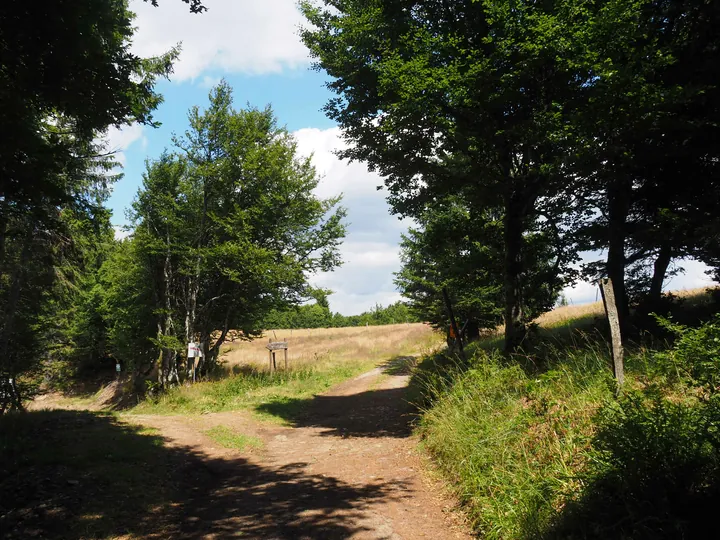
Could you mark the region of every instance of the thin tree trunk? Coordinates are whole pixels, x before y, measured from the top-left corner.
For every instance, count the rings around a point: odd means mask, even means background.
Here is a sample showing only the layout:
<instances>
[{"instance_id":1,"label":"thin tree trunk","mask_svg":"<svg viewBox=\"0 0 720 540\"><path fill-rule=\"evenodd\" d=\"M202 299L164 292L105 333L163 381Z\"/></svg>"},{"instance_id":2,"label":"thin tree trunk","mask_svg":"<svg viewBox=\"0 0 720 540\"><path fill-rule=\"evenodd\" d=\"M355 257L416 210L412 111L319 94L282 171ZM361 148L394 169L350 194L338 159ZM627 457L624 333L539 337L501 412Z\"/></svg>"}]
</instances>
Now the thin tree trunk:
<instances>
[{"instance_id":1,"label":"thin tree trunk","mask_svg":"<svg viewBox=\"0 0 720 540\"><path fill-rule=\"evenodd\" d=\"M623 342L625 341L629 316L629 306L625 282L626 254L625 256L627 219L630 205L630 186L624 183L612 187L608 191L608 214L609 226L607 274L612 281L615 299L618 311L619 321Z\"/></svg>"},{"instance_id":2,"label":"thin tree trunk","mask_svg":"<svg viewBox=\"0 0 720 540\"><path fill-rule=\"evenodd\" d=\"M523 266L522 256L523 236L523 205L518 194L511 191L506 201L504 224L505 259L504 264L505 312L505 345L504 349L506 354L516 351L525 337L525 326L523 318L523 305L521 275Z\"/></svg>"},{"instance_id":3,"label":"thin tree trunk","mask_svg":"<svg viewBox=\"0 0 720 540\"><path fill-rule=\"evenodd\" d=\"M165 317L162 331L164 336L168 337L173 334L172 305L171 297L172 283L172 269L170 235L168 230L166 237L166 252L163 270L163 282ZM162 352L161 385L166 386L175 383L179 383L179 378L176 359L177 355L177 350L166 347L163 347Z\"/></svg>"},{"instance_id":4,"label":"thin tree trunk","mask_svg":"<svg viewBox=\"0 0 720 540\"><path fill-rule=\"evenodd\" d=\"M10 356L9 346L18 306L20 302L21 294L23 286L23 273L28 263L32 241L32 227L25 239L20 257L16 266L13 270L8 301L4 309L5 318L0 333L0 361L7 361ZM22 409L22 398L19 393L15 382L17 371L12 365L8 365L6 370L0 370L5 371L8 378L7 382L4 386L4 391L10 393L10 402L18 409Z\"/></svg>"},{"instance_id":5,"label":"thin tree trunk","mask_svg":"<svg viewBox=\"0 0 720 540\"><path fill-rule=\"evenodd\" d=\"M660 247L658 255L654 263L654 269L649 292L649 304L652 306L656 306L660 303L662 295L662 290L665 279L672 257L672 249L669 244L665 244Z\"/></svg>"},{"instance_id":6,"label":"thin tree trunk","mask_svg":"<svg viewBox=\"0 0 720 540\"><path fill-rule=\"evenodd\" d=\"M197 253L194 261L195 265L193 274L188 279L186 293L186 300L185 304L186 308L185 326L186 340L189 342L194 341L197 331L197 303L199 294L201 266L202 260L201 250L204 240L208 202L207 181L205 178L203 188L203 204L202 213L200 217L200 229L198 232L196 245ZM209 337L200 336L200 344L203 346L205 355L208 352L206 346L209 342ZM200 362L207 360L203 357Z\"/></svg>"}]
</instances>

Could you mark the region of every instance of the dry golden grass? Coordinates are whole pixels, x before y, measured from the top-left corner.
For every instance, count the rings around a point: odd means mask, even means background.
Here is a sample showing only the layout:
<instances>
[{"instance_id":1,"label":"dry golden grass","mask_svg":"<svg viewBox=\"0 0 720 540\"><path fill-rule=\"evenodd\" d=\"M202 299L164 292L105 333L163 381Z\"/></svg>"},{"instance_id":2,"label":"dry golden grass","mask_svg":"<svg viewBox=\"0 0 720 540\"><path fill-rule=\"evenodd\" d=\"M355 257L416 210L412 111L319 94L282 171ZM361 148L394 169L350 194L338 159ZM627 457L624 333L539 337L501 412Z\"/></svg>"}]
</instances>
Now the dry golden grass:
<instances>
[{"instance_id":1,"label":"dry golden grass","mask_svg":"<svg viewBox=\"0 0 720 540\"><path fill-rule=\"evenodd\" d=\"M540 316L536 321L541 327L551 327L566 323L571 320L579 319L591 316L601 316L605 313L602 302L595 302L581 305L570 305L557 308Z\"/></svg>"},{"instance_id":2,"label":"dry golden grass","mask_svg":"<svg viewBox=\"0 0 720 540\"><path fill-rule=\"evenodd\" d=\"M250 342L237 340L226 342L223 346L223 355L221 360L229 371L237 366L250 364L262 368L268 367L269 361L266 346L270 337L274 341L289 341L288 355L290 367L295 368L312 366L321 368L344 363L372 363L396 356L429 352L443 343L445 338L425 323L412 323L381 326L283 330L267 330L263 337ZM560 307L539 317L535 322L546 328L561 326L577 320L604 316L604 309L601 301L587 304ZM707 287L675 291L671 294L683 298L696 298L700 301L707 293ZM278 350L276 357L278 367L282 367L284 361L283 352ZM502 335L502 325L497 328L497 335Z\"/></svg>"},{"instance_id":3,"label":"dry golden grass","mask_svg":"<svg viewBox=\"0 0 720 540\"><path fill-rule=\"evenodd\" d=\"M559 307L551 311L540 316L536 321L541 327L552 327L566 324L570 321L592 317L604 317L604 311L603 303L599 301L592 303ZM700 301L709 298L708 293L713 288L701 287L702 288L684 289L673 291L670 294L683 299L688 299Z\"/></svg>"},{"instance_id":4,"label":"dry golden grass","mask_svg":"<svg viewBox=\"0 0 720 540\"><path fill-rule=\"evenodd\" d=\"M290 367L294 368L311 366L322 367L328 364L336 365L345 362L368 362L379 361L396 356L429 352L443 341L443 337L426 324L420 323L382 326L281 330L272 330L265 332L264 336L253 341L228 341L223 346L224 353L221 360L228 369L232 370L234 366L252 364L259 367L266 367L269 363L268 352L265 348L270 337L274 341L289 341L288 359ZM279 368L284 362L283 351L277 351L276 358Z\"/></svg>"}]
</instances>

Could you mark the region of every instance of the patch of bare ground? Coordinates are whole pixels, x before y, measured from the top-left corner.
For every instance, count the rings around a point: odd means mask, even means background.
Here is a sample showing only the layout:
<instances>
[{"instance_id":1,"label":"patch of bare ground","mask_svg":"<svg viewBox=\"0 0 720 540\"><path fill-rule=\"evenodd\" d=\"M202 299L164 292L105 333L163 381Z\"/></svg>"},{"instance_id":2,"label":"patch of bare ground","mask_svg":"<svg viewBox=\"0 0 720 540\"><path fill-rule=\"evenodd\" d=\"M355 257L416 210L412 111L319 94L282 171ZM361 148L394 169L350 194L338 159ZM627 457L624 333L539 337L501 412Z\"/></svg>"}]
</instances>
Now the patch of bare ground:
<instances>
[{"instance_id":1,"label":"patch of bare ground","mask_svg":"<svg viewBox=\"0 0 720 540\"><path fill-rule=\"evenodd\" d=\"M405 399L409 365L416 359L407 355L339 385L297 407L297 403L266 404L266 412L285 418L287 426L263 423L248 411L214 413L194 416L130 415L111 416L86 411L44 411L39 433L50 433L52 418L63 418L68 427L97 430L90 443L101 446L97 464L87 459L53 472L33 464L23 479L18 471L16 489L24 490L24 503L5 511L5 523L11 526L14 538L25 538L28 533L45 538L175 538L204 539L242 538L265 539L464 539L470 537L453 502L425 472L410 429L410 411ZM52 520L29 493L43 484L53 494L49 509L62 519ZM218 430L262 443L240 449L212 437ZM85 436L64 431L63 445L79 445ZM117 475L121 488L108 490L102 486ZM142 448L143 454L122 455L127 446ZM100 468L108 477L98 476ZM102 461L107 452L110 462Z\"/></svg>"},{"instance_id":2,"label":"patch of bare ground","mask_svg":"<svg viewBox=\"0 0 720 540\"><path fill-rule=\"evenodd\" d=\"M411 438L409 407L403 399L409 376L395 365L377 369L346 382L313 399L299 417L293 404L287 404L290 425L279 427L261 424L246 412L213 413L192 418L177 416L138 415L128 416L129 421L159 430L171 447L188 449L200 459L200 465L190 472L184 487L187 493L179 535L184 538L276 538L281 539L349 538L358 539L469 538L452 502L423 471L415 440ZM220 446L205 434L215 426L224 426L244 435L259 438L263 443L262 448L240 452ZM271 413L283 416L282 405L274 404ZM412 357L403 357L400 362L413 361Z\"/></svg>"}]
</instances>

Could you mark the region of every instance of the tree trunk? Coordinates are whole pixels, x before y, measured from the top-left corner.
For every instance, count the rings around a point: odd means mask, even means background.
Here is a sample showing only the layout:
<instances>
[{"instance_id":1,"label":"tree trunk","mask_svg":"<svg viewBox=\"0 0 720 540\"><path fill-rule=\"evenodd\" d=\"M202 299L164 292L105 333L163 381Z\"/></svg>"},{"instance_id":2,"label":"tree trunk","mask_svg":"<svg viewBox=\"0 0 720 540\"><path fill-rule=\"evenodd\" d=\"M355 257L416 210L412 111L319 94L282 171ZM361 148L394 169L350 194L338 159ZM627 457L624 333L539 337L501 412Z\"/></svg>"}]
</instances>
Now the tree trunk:
<instances>
[{"instance_id":1,"label":"tree trunk","mask_svg":"<svg viewBox=\"0 0 720 540\"><path fill-rule=\"evenodd\" d=\"M611 279L616 303L623 342L626 338L629 315L629 307L625 282L626 254L625 256L627 219L630 205L630 194L631 186L623 182L611 187L608 191L608 216L609 232L608 243L607 276Z\"/></svg>"},{"instance_id":2,"label":"tree trunk","mask_svg":"<svg viewBox=\"0 0 720 540\"><path fill-rule=\"evenodd\" d=\"M480 328L478 322L472 319L467 322L464 334L465 339L468 343L473 341L477 341L480 337Z\"/></svg>"},{"instance_id":3,"label":"tree trunk","mask_svg":"<svg viewBox=\"0 0 720 540\"><path fill-rule=\"evenodd\" d=\"M166 254L163 269L163 289L165 316L164 322L162 330L164 336L168 337L173 335L174 326L172 316L172 304L171 300L172 282L172 272L171 251L170 236L168 231L166 239ZM174 348L164 347L162 349L161 358L160 383L164 386L180 383L177 364L177 352Z\"/></svg>"},{"instance_id":4,"label":"tree trunk","mask_svg":"<svg viewBox=\"0 0 720 540\"><path fill-rule=\"evenodd\" d=\"M672 257L672 249L669 244L665 244L660 247L658 255L654 263L654 271L651 282L649 293L649 306L658 306L661 300L662 294L662 290L665 279Z\"/></svg>"},{"instance_id":5,"label":"tree trunk","mask_svg":"<svg viewBox=\"0 0 720 540\"><path fill-rule=\"evenodd\" d=\"M523 206L521 198L518 194L511 192L506 199L504 223L505 258L504 265L505 313L504 317L505 327L505 339L504 352L508 354L516 351L524 339L526 330L523 318L523 305L521 275L523 267L522 255L523 239Z\"/></svg>"}]
</instances>

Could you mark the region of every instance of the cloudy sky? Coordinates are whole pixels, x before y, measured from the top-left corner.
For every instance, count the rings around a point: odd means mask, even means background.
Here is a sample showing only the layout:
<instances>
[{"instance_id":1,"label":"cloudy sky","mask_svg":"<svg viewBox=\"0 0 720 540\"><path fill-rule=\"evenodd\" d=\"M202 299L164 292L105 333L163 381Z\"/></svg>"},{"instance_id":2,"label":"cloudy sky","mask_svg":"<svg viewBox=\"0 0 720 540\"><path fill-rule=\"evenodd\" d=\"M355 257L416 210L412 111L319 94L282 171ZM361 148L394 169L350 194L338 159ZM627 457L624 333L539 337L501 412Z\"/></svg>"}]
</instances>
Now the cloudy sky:
<instances>
[{"instance_id":1,"label":"cloudy sky","mask_svg":"<svg viewBox=\"0 0 720 540\"><path fill-rule=\"evenodd\" d=\"M224 77L233 88L236 106L253 105L260 107L271 104L281 123L294 133L303 154L313 154L316 167L324 177L317 190L319 196L344 194L343 204L348 210L349 232L342 249L345 264L333 273L314 276L313 283L332 289L331 309L346 314L361 313L378 302L386 305L401 298L393 284L393 273L399 269L398 242L408 224L389 214L383 191L376 190L383 182L362 164L341 162L332 152L342 144L338 127L323 115L321 109L331 95L325 87L326 75L311 70L307 51L298 38L298 26L303 22L294 0L205 0L208 11L200 15L192 15L181 0L161 0L158 9L140 0L131 0L131 8L137 13L134 52L144 57L159 54L182 42L182 52L171 80L161 82L157 87L166 99L155 114L162 126L156 129L136 125L109 133L109 141L125 168L125 177L115 185L110 205L113 210L113 223L118 226L126 224L125 211L135 196L140 185L145 160L158 157L164 148L169 147L172 133L183 133L187 125L186 112L192 105L205 105L209 89ZM669 288L688 288L708 283L703 266L690 261L685 265L688 272L668 283ZM596 289L590 284L580 284L567 292L570 302L581 303L596 300Z\"/></svg>"}]
</instances>

